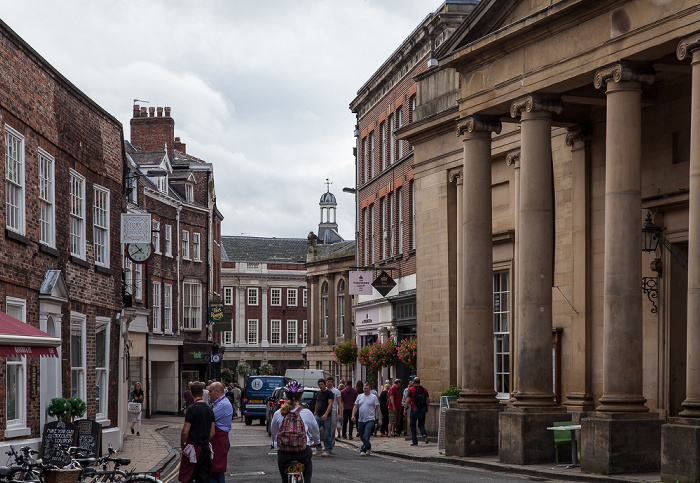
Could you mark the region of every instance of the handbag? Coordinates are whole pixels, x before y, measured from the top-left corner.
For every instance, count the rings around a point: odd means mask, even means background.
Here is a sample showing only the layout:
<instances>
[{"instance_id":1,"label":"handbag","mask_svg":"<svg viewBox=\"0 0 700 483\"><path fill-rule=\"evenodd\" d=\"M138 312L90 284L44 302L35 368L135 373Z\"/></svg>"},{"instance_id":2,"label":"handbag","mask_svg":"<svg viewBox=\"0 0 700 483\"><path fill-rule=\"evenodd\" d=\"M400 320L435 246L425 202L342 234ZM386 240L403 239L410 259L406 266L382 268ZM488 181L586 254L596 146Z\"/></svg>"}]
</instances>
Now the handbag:
<instances>
[{"instance_id":1,"label":"handbag","mask_svg":"<svg viewBox=\"0 0 700 483\"><path fill-rule=\"evenodd\" d=\"M128 406L127 409L128 413L135 414L141 413L142 409L142 404L138 402L128 402Z\"/></svg>"}]
</instances>

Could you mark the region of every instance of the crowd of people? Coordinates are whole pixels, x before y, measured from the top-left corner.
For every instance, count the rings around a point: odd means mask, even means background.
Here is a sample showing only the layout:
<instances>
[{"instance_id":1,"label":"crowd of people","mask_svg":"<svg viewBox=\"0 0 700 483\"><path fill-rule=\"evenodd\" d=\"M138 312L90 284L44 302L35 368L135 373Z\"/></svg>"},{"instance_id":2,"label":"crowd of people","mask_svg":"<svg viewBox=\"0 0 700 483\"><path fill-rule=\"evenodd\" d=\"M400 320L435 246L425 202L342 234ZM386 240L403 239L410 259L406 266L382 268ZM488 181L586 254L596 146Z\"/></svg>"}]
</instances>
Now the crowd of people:
<instances>
[{"instance_id":1,"label":"crowd of people","mask_svg":"<svg viewBox=\"0 0 700 483\"><path fill-rule=\"evenodd\" d=\"M401 379L387 380L379 394L366 382L358 381L354 387L341 379L336 389L333 377L318 380L319 390L313 412L299 403L305 388L293 380L285 388L286 402L275 413L270 424L273 447L278 451L278 467L283 482L287 481L287 466L290 461L298 461L304 464L304 480L311 483L312 473L312 456L332 456L336 438L354 440L353 435L361 439L360 456L371 455L371 436L396 437L406 433L406 421L411 433L411 445L418 445L418 433L426 444L430 442L425 429L425 418L430 403L428 391L420 383L420 379L416 376L403 391ZM224 384L217 381L190 382L183 396L185 407L185 421L181 434L181 458L179 480L184 483L224 483L228 453L230 447L229 436L232 420L242 413L242 392L237 383Z\"/></svg>"}]
</instances>

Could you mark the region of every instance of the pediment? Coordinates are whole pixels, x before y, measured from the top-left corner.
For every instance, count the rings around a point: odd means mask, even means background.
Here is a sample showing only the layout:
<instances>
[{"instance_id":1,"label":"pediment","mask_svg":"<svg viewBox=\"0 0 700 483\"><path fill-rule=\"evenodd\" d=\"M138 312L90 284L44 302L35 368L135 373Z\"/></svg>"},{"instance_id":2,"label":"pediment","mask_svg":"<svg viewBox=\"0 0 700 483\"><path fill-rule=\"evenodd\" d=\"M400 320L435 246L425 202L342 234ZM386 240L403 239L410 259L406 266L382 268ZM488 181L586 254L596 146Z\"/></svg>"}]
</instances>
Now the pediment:
<instances>
[{"instance_id":1,"label":"pediment","mask_svg":"<svg viewBox=\"0 0 700 483\"><path fill-rule=\"evenodd\" d=\"M47 270L40 289L40 297L49 297L63 301L68 301L69 297L69 292L63 275L61 270Z\"/></svg>"}]
</instances>

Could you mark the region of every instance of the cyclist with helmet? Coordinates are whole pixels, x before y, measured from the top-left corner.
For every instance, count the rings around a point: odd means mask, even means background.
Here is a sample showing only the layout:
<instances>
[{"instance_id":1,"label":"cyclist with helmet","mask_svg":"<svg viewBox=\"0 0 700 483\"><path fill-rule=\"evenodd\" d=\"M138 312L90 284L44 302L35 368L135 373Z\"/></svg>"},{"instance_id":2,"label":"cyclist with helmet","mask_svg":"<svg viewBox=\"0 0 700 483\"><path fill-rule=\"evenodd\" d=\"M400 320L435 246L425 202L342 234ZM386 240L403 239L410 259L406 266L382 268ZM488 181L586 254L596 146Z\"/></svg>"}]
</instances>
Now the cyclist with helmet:
<instances>
[{"instance_id":1,"label":"cyclist with helmet","mask_svg":"<svg viewBox=\"0 0 700 483\"><path fill-rule=\"evenodd\" d=\"M287 465L292 461L297 461L304 464L305 468L303 474L305 483L311 483L312 473L312 453L311 446L320 445L320 433L315 417L311 411L301 406L300 401L304 389L297 381L291 381L285 388L287 400L280 409L275 412L270 425L273 446L278 450L278 467L283 483L287 483ZM305 444L302 444L303 449L295 451L287 451L278 447L278 432L282 427L286 430L291 427L301 428L297 421L293 424L289 422L298 418L290 416L289 421L284 421L291 413L295 413L303 424L305 435Z\"/></svg>"}]
</instances>

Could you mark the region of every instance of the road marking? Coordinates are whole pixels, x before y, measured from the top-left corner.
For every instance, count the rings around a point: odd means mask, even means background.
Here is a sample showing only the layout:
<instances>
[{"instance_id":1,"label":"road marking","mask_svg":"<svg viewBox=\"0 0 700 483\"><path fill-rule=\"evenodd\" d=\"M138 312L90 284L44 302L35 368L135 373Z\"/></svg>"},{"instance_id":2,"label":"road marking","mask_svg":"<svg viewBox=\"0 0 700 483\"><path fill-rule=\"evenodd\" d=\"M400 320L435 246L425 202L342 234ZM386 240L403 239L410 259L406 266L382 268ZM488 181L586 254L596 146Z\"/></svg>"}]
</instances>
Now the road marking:
<instances>
[{"instance_id":1,"label":"road marking","mask_svg":"<svg viewBox=\"0 0 700 483\"><path fill-rule=\"evenodd\" d=\"M164 483L169 483L175 479L175 477L179 475L179 471L180 463L179 461L177 464L169 474L160 480Z\"/></svg>"},{"instance_id":2,"label":"road marking","mask_svg":"<svg viewBox=\"0 0 700 483\"><path fill-rule=\"evenodd\" d=\"M265 475L266 473L262 471L258 471L260 472L250 472L236 473L232 473L228 475L234 477L237 476L248 476Z\"/></svg>"}]
</instances>

